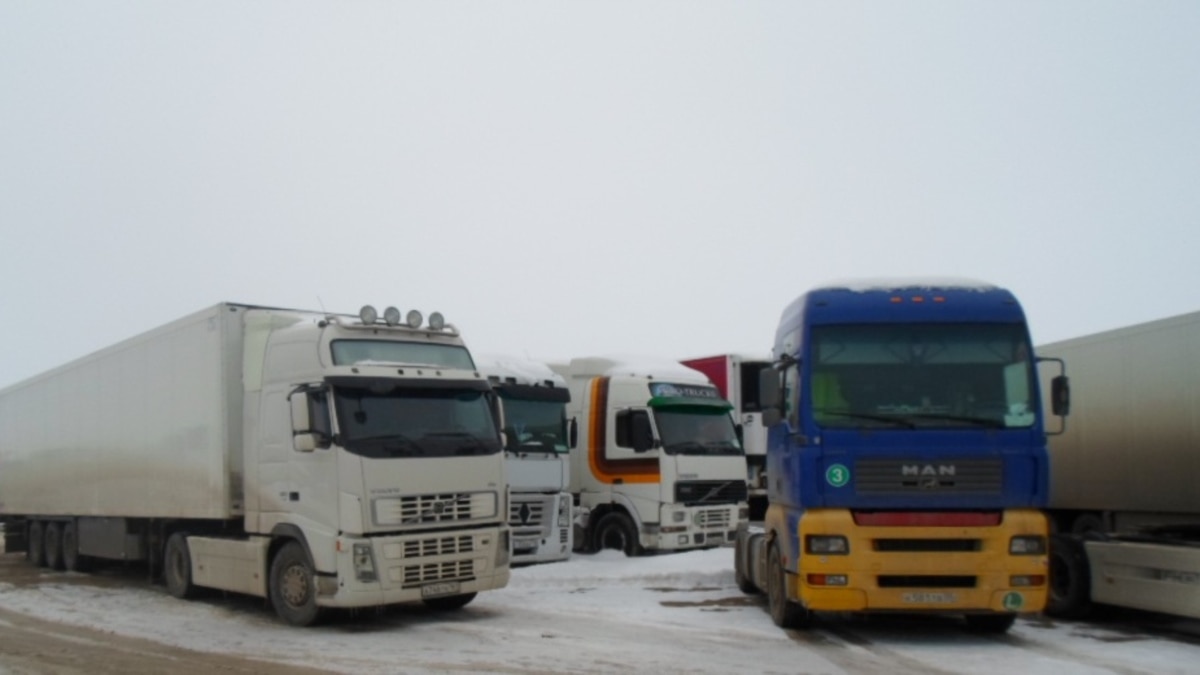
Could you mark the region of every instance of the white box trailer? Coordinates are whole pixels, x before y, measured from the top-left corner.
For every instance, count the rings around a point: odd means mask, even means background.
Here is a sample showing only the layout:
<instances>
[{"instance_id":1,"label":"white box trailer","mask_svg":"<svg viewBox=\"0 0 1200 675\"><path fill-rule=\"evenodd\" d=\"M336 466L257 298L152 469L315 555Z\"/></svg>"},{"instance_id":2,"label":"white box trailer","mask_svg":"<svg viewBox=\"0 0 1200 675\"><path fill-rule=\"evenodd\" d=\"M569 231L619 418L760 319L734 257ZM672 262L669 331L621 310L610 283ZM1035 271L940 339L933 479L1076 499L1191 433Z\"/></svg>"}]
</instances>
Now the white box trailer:
<instances>
[{"instance_id":1,"label":"white box trailer","mask_svg":"<svg viewBox=\"0 0 1200 675\"><path fill-rule=\"evenodd\" d=\"M1072 382L1072 414L1063 434L1050 437L1049 513L1058 533L1052 541L1050 614L1081 616L1092 602L1200 618L1200 429L1200 311L1040 346L1038 356L1064 359Z\"/></svg>"},{"instance_id":2,"label":"white box trailer","mask_svg":"<svg viewBox=\"0 0 1200 675\"><path fill-rule=\"evenodd\" d=\"M224 303L186 317L0 391L0 518L4 522L7 551L24 550L36 565L80 571L96 559L146 560L175 596L187 597L197 585L268 597L283 620L300 626L314 622L322 608L375 606L418 600L444 608L465 605L477 592L503 586L508 578L507 494L494 395L456 330L435 314L427 325L416 311L404 322L391 307L382 319L368 306L359 317Z\"/></svg>"}]
</instances>

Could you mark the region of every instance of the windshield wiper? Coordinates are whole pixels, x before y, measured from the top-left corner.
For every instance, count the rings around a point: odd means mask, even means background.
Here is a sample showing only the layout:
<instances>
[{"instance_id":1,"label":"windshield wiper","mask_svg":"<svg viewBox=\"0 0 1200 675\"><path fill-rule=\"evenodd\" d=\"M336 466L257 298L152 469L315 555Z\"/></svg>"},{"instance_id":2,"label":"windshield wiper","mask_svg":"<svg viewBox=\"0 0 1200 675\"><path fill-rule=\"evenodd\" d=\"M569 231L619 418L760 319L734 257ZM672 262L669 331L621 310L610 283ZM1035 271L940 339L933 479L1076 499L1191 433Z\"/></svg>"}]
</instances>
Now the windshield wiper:
<instances>
[{"instance_id":1,"label":"windshield wiper","mask_svg":"<svg viewBox=\"0 0 1200 675\"><path fill-rule=\"evenodd\" d=\"M893 416L868 414L864 413L835 411L821 411L814 414L818 416L823 415L830 415L850 418L855 419L861 419L881 422L914 430L916 426L910 419Z\"/></svg>"},{"instance_id":2,"label":"windshield wiper","mask_svg":"<svg viewBox=\"0 0 1200 675\"><path fill-rule=\"evenodd\" d=\"M463 451L482 451L486 452L488 448L478 436L469 432L454 431L456 432L433 432L424 434L422 438L453 438L465 440L471 442L466 444L459 444L456 450L456 454L471 454Z\"/></svg>"},{"instance_id":3,"label":"windshield wiper","mask_svg":"<svg viewBox=\"0 0 1200 675\"><path fill-rule=\"evenodd\" d=\"M970 416L934 413L916 413L908 416L913 419L935 419L962 422L979 426L991 428L1006 428L1005 424L995 419Z\"/></svg>"},{"instance_id":4,"label":"windshield wiper","mask_svg":"<svg viewBox=\"0 0 1200 675\"><path fill-rule=\"evenodd\" d=\"M403 434L397 432L365 437L349 438L347 443L374 447L392 454L400 452L410 451L423 452L422 446L413 439Z\"/></svg>"},{"instance_id":5,"label":"windshield wiper","mask_svg":"<svg viewBox=\"0 0 1200 675\"><path fill-rule=\"evenodd\" d=\"M705 453L709 450L703 443L696 441L683 441L664 445L664 450L669 454L675 454L682 453L686 454L690 451L696 453Z\"/></svg>"}]
</instances>

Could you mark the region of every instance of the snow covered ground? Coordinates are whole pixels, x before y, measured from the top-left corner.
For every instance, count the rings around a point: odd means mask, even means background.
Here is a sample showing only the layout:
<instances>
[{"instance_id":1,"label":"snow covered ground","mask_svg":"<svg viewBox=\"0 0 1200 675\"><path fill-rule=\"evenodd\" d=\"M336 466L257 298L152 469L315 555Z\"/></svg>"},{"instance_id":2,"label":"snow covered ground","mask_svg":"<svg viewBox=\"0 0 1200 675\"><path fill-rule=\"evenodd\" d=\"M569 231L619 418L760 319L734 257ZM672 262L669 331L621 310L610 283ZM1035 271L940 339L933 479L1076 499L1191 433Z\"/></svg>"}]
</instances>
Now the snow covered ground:
<instances>
[{"instance_id":1,"label":"snow covered ground","mask_svg":"<svg viewBox=\"0 0 1200 675\"><path fill-rule=\"evenodd\" d=\"M839 616L825 617L810 631L785 631L773 626L760 598L744 595L734 586L729 548L668 555L630 559L617 552L576 556L568 562L515 569L508 588L483 594L459 612L434 613L419 605L356 615L337 615L321 626L302 630L281 625L261 599L219 595L191 602L175 600L134 573L100 580L83 575L43 572L36 584L0 584L0 608L64 624L86 626L194 650L218 652L350 673L820 673L970 673L1018 675L1093 673L1200 673L1200 641L1130 628L1128 624L1061 622L1032 616L1019 622L1007 636L982 636L969 633L954 619L911 617L855 618Z\"/></svg>"}]
</instances>

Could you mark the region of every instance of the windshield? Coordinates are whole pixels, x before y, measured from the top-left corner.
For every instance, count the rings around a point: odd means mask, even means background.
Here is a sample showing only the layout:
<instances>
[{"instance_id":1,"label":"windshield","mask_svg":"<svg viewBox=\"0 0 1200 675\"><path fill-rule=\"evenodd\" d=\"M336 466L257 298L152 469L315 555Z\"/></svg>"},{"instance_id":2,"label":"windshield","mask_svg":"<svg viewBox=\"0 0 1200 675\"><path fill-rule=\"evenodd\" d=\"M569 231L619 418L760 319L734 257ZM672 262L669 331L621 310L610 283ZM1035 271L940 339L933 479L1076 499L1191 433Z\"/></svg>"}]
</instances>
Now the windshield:
<instances>
[{"instance_id":1,"label":"windshield","mask_svg":"<svg viewBox=\"0 0 1200 675\"><path fill-rule=\"evenodd\" d=\"M1031 396L1033 373L1024 326L1011 324L876 325L814 326L811 339L811 380L809 388L814 419L823 426L837 428L884 427L909 429L939 427L1028 428L1035 422Z\"/></svg>"},{"instance_id":2,"label":"windshield","mask_svg":"<svg viewBox=\"0 0 1200 675\"><path fill-rule=\"evenodd\" d=\"M466 370L474 370L475 366L467 349L463 346L457 345L375 340L348 340L344 339L331 342L332 357L334 365L351 365L370 362L415 365L427 365Z\"/></svg>"},{"instance_id":3,"label":"windshield","mask_svg":"<svg viewBox=\"0 0 1200 675\"><path fill-rule=\"evenodd\" d=\"M506 450L517 452L533 452L564 453L568 452L565 409L565 404L560 401L532 400L511 397L502 392L500 394L504 406L505 430L507 445Z\"/></svg>"},{"instance_id":4,"label":"windshield","mask_svg":"<svg viewBox=\"0 0 1200 675\"><path fill-rule=\"evenodd\" d=\"M334 386L333 393L339 428L339 443L351 453L373 458L450 456L495 454L500 451L500 444L486 389L438 386L396 386L395 382L376 382L375 386L358 384Z\"/></svg>"},{"instance_id":5,"label":"windshield","mask_svg":"<svg viewBox=\"0 0 1200 675\"><path fill-rule=\"evenodd\" d=\"M660 407L653 408L654 417L661 439L664 451L669 454L706 455L737 455L744 454L728 410L704 406Z\"/></svg>"}]
</instances>

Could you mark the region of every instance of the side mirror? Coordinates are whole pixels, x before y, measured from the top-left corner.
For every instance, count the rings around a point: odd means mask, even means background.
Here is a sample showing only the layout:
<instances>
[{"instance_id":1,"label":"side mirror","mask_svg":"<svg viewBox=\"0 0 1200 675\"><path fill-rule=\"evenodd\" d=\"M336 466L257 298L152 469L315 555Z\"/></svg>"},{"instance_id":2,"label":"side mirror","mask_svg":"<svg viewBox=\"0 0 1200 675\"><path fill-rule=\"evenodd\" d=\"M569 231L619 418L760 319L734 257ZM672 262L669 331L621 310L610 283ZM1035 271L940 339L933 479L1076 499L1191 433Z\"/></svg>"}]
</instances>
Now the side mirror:
<instances>
[{"instance_id":1,"label":"side mirror","mask_svg":"<svg viewBox=\"0 0 1200 675\"><path fill-rule=\"evenodd\" d=\"M291 392L288 397L291 415L292 425L293 449L298 452L310 453L319 448L327 448L330 444L329 435L314 427L314 423L323 424L328 428L329 420L314 420L311 414L313 408L311 396L324 396L324 391L301 387Z\"/></svg>"},{"instance_id":2,"label":"side mirror","mask_svg":"<svg viewBox=\"0 0 1200 675\"><path fill-rule=\"evenodd\" d=\"M631 439L633 450L639 453L646 452L654 448L654 441L653 432L650 423L649 417L644 411L638 411L633 414L631 418Z\"/></svg>"},{"instance_id":3,"label":"side mirror","mask_svg":"<svg viewBox=\"0 0 1200 675\"><path fill-rule=\"evenodd\" d=\"M1070 407L1070 392L1069 379L1064 375L1058 375L1053 378L1051 382L1051 407L1053 414L1064 417L1069 415Z\"/></svg>"},{"instance_id":4,"label":"side mirror","mask_svg":"<svg viewBox=\"0 0 1200 675\"><path fill-rule=\"evenodd\" d=\"M577 418L572 417L569 421L568 426L568 444L571 449L576 447L578 439L578 427Z\"/></svg>"},{"instance_id":5,"label":"side mirror","mask_svg":"<svg viewBox=\"0 0 1200 675\"><path fill-rule=\"evenodd\" d=\"M765 428L781 423L783 419L780 371L773 366L763 368L760 372L759 383L759 398L762 414L762 422Z\"/></svg>"}]
</instances>

